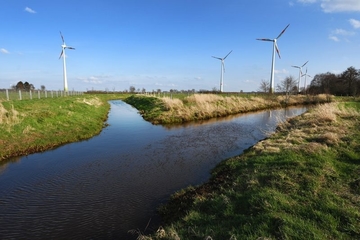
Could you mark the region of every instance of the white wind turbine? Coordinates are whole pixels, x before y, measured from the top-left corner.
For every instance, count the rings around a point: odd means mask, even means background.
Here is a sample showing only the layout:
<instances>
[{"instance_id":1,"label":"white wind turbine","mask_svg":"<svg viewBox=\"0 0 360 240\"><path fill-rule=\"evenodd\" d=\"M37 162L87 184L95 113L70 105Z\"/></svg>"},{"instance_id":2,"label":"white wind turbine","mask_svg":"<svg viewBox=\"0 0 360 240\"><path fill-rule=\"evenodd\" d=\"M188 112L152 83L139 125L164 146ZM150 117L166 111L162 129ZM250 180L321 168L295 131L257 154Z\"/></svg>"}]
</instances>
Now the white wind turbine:
<instances>
[{"instance_id":1,"label":"white wind turbine","mask_svg":"<svg viewBox=\"0 0 360 240\"><path fill-rule=\"evenodd\" d=\"M211 57L221 60L221 70L220 85L220 92L223 92L223 73L225 72L225 68L224 61L227 57L232 51L232 50L223 58L221 58L213 56Z\"/></svg>"},{"instance_id":2,"label":"white wind turbine","mask_svg":"<svg viewBox=\"0 0 360 240\"><path fill-rule=\"evenodd\" d=\"M280 59L281 58L279 49L277 45L277 41L286 30L289 26L291 24L288 24L284 29L278 36L277 38L273 39L258 39L256 40L264 41L268 41L273 42L273 46L272 61L271 75L270 82L270 87L269 92L272 93L274 92L274 77L275 59L275 49L278 55Z\"/></svg>"},{"instance_id":3,"label":"white wind turbine","mask_svg":"<svg viewBox=\"0 0 360 240\"><path fill-rule=\"evenodd\" d=\"M67 92L68 90L67 80L66 67L66 62L65 57L66 59L65 50L66 49L70 49L75 50L75 48L68 46L65 44L64 38L60 30L60 34L62 39L63 44L61 45L62 49L59 59L62 57L63 57L63 70L64 86L64 91Z\"/></svg>"},{"instance_id":4,"label":"white wind turbine","mask_svg":"<svg viewBox=\"0 0 360 240\"><path fill-rule=\"evenodd\" d=\"M302 67L304 67L308 62L309 61L305 62L302 66L292 66L292 67L300 69L299 70L299 74L298 87L298 92L300 92L300 83L302 75Z\"/></svg>"},{"instance_id":5,"label":"white wind turbine","mask_svg":"<svg viewBox=\"0 0 360 240\"><path fill-rule=\"evenodd\" d=\"M305 76L304 87L304 91L306 94L306 83L307 77L311 77L311 76L307 74L307 67L306 69L306 73L302 75L302 77Z\"/></svg>"}]
</instances>

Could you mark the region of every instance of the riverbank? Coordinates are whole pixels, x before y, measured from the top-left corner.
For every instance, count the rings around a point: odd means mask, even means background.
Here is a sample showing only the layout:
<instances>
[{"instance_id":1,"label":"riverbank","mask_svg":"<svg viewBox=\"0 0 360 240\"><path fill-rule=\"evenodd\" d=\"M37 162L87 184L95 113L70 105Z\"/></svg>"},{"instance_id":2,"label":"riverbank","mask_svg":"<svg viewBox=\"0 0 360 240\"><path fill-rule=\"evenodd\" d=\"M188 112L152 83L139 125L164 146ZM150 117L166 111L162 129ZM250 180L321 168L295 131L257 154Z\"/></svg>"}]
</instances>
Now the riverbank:
<instances>
[{"instance_id":1,"label":"riverbank","mask_svg":"<svg viewBox=\"0 0 360 240\"><path fill-rule=\"evenodd\" d=\"M231 115L231 114L254 111L279 107L285 104L292 105L333 101L332 97L327 95L311 96L292 96L288 98L281 96L271 96L255 97L246 95L240 96L225 96L209 94L196 94L177 98L163 97L154 97L142 95L118 94L87 94L80 96L71 96L60 98L45 98L41 99L5 101L0 102L0 160L47 150L68 143L87 139L99 134L105 125L110 106L107 101L114 99L121 99L137 108L144 119L156 124L180 123L195 120L200 120Z\"/></svg>"},{"instance_id":2,"label":"riverbank","mask_svg":"<svg viewBox=\"0 0 360 240\"><path fill-rule=\"evenodd\" d=\"M60 145L90 138L100 133L105 125L110 106L108 100L128 97L130 95L108 94L101 94L97 95L92 95L72 96L60 98L53 98L26 100L6 101L0 102L0 161L12 157L26 155L51 149Z\"/></svg>"},{"instance_id":3,"label":"riverbank","mask_svg":"<svg viewBox=\"0 0 360 240\"><path fill-rule=\"evenodd\" d=\"M244 95L232 95L226 96L211 94L194 94L183 98L169 97L159 97L144 95L133 95L123 100L138 109L144 119L155 124L162 124L181 123L190 121L203 120L236 114L263 110L289 106L325 103L334 101L334 97L329 95L317 95L313 96L307 95L294 95L290 96L276 95L265 95L261 96L242 94Z\"/></svg>"},{"instance_id":4,"label":"riverbank","mask_svg":"<svg viewBox=\"0 0 360 240\"><path fill-rule=\"evenodd\" d=\"M206 183L197 187L190 187L174 194L168 203L160 208L165 224L151 236L142 236L142 239L360 239L360 131L359 127L360 102L320 104L307 113L289 120L280 124L275 134L260 142L241 155L224 161L213 170L211 179Z\"/></svg>"}]
</instances>

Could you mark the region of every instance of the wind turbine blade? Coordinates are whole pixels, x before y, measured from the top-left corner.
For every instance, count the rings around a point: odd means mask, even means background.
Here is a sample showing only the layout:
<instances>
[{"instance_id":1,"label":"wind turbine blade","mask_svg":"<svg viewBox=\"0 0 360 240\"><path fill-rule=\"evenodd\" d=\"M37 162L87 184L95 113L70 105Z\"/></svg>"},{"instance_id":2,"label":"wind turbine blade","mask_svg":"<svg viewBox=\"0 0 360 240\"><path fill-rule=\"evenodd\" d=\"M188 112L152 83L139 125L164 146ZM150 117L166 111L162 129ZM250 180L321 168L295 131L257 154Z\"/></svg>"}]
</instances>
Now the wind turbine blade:
<instances>
[{"instance_id":1,"label":"wind turbine blade","mask_svg":"<svg viewBox=\"0 0 360 240\"><path fill-rule=\"evenodd\" d=\"M218 57L212 56L212 57L217 59L222 60L222 59Z\"/></svg>"},{"instance_id":2,"label":"wind turbine blade","mask_svg":"<svg viewBox=\"0 0 360 240\"><path fill-rule=\"evenodd\" d=\"M301 68L298 66L291 66L295 68Z\"/></svg>"},{"instance_id":3,"label":"wind turbine blade","mask_svg":"<svg viewBox=\"0 0 360 240\"><path fill-rule=\"evenodd\" d=\"M264 41L268 41L273 42L275 40L269 39L257 39L255 40Z\"/></svg>"},{"instance_id":4,"label":"wind turbine blade","mask_svg":"<svg viewBox=\"0 0 360 240\"><path fill-rule=\"evenodd\" d=\"M63 42L64 44L64 39L62 34L60 30L60 34Z\"/></svg>"},{"instance_id":5,"label":"wind turbine blade","mask_svg":"<svg viewBox=\"0 0 360 240\"><path fill-rule=\"evenodd\" d=\"M59 58L60 59L61 58L63 54L63 50L62 50L60 55Z\"/></svg>"},{"instance_id":6,"label":"wind turbine blade","mask_svg":"<svg viewBox=\"0 0 360 240\"><path fill-rule=\"evenodd\" d=\"M304 67L308 62L308 61L301 66Z\"/></svg>"},{"instance_id":7,"label":"wind turbine blade","mask_svg":"<svg viewBox=\"0 0 360 240\"><path fill-rule=\"evenodd\" d=\"M275 43L275 48L278 55L281 60L281 57L279 49L275 41L274 45Z\"/></svg>"},{"instance_id":8,"label":"wind turbine blade","mask_svg":"<svg viewBox=\"0 0 360 240\"><path fill-rule=\"evenodd\" d=\"M225 60L227 57L233 50L231 50L223 59Z\"/></svg>"},{"instance_id":9,"label":"wind turbine blade","mask_svg":"<svg viewBox=\"0 0 360 240\"><path fill-rule=\"evenodd\" d=\"M75 48L67 46L65 47L68 49L76 50L75 49Z\"/></svg>"},{"instance_id":10,"label":"wind turbine blade","mask_svg":"<svg viewBox=\"0 0 360 240\"><path fill-rule=\"evenodd\" d=\"M286 30L289 26L291 24L288 24L285 28L279 35L276 39L280 38L281 36Z\"/></svg>"}]
</instances>

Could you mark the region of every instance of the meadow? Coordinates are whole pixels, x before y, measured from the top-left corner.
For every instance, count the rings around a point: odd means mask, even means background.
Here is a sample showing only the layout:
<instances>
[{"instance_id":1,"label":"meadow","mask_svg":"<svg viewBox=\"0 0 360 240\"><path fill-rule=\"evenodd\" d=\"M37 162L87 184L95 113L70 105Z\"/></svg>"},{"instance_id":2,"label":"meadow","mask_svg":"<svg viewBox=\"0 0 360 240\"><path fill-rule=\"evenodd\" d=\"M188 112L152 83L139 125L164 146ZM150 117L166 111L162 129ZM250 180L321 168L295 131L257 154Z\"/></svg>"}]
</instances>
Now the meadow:
<instances>
[{"instance_id":1,"label":"meadow","mask_svg":"<svg viewBox=\"0 0 360 240\"><path fill-rule=\"evenodd\" d=\"M0 101L0 160L12 157L30 154L31 153L44 151L59 146L63 144L87 139L99 134L106 125L106 121L110 106L107 101L111 99L119 99L127 97L129 95L107 94L101 94L97 95L65 96L67 97L32 99L22 100Z\"/></svg>"},{"instance_id":2,"label":"meadow","mask_svg":"<svg viewBox=\"0 0 360 240\"><path fill-rule=\"evenodd\" d=\"M106 123L109 106L108 101L112 99L121 99L135 106L144 118L155 123L181 122L291 105L321 103L304 114L281 123L276 132L238 156L224 161L213 170L211 179L202 185L189 187L175 193L167 203L159 208L165 223L151 236L142 235L141 230L135 231L140 239L360 239L360 131L359 127L360 103L352 98L336 98L327 95L309 96L292 96L288 98L281 96L248 96L198 94L161 97L124 94L86 94L81 96L11 101L0 101L0 159L29 154L35 152L44 151L64 144L89 138L101 132Z\"/></svg>"},{"instance_id":3,"label":"meadow","mask_svg":"<svg viewBox=\"0 0 360 240\"><path fill-rule=\"evenodd\" d=\"M139 231L139 239L305 239L360 239L360 131L359 127L360 102L339 103L321 104L302 115L281 123L278 127L276 133L247 150L244 154L222 162L213 170L211 179L205 184L181 190L174 194L168 203L159 208L165 223L151 236L143 236Z\"/></svg>"}]
</instances>

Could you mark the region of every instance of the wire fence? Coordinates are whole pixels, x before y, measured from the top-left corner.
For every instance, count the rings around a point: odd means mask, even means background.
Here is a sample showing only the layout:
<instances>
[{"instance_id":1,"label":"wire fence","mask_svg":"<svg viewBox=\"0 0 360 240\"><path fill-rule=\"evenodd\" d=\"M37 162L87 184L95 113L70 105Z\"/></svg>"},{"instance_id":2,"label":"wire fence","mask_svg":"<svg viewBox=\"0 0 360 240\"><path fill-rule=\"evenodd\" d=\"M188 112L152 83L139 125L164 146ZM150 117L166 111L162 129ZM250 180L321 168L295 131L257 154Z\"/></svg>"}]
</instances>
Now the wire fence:
<instances>
[{"instance_id":1,"label":"wire fence","mask_svg":"<svg viewBox=\"0 0 360 240\"><path fill-rule=\"evenodd\" d=\"M78 91L63 91L57 90L59 91L47 90L31 90L27 91L23 90L5 89L0 89L0 101L24 100L40 99L45 98L56 98L60 97L73 96L82 95L85 93Z\"/></svg>"}]
</instances>

